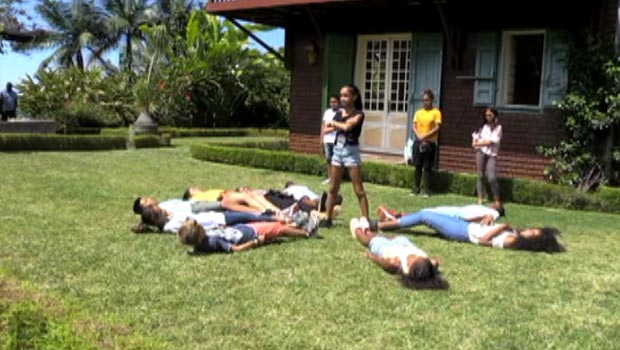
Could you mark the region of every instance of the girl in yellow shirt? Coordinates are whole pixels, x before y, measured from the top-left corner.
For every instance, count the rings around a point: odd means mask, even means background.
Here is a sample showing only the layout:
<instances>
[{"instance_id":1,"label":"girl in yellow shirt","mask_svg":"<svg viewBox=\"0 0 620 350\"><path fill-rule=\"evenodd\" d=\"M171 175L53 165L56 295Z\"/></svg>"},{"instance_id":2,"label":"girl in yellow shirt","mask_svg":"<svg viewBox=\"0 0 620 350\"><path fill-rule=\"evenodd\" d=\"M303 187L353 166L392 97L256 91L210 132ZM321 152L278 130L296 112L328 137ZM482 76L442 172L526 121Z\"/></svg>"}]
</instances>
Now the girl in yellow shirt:
<instances>
[{"instance_id":1,"label":"girl in yellow shirt","mask_svg":"<svg viewBox=\"0 0 620 350\"><path fill-rule=\"evenodd\" d=\"M416 138L413 149L415 169L414 186L412 195L419 194L422 174L423 170L425 177L423 194L426 199L430 194L430 186L432 170L436 153L438 137L438 133L442 120L442 116L440 110L433 107L434 93L430 90L425 90L423 94L423 108L417 111L414 117L413 124L413 132Z\"/></svg>"}]
</instances>

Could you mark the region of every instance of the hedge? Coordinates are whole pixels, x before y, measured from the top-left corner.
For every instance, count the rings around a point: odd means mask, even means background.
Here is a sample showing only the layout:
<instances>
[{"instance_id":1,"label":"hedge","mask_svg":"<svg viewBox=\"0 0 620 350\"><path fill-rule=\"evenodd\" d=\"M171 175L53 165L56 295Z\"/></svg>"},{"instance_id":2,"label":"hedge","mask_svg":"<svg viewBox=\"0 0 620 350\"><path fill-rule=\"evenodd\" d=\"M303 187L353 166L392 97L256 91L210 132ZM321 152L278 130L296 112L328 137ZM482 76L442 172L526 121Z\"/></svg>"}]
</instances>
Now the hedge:
<instances>
[{"instance_id":1,"label":"hedge","mask_svg":"<svg viewBox=\"0 0 620 350\"><path fill-rule=\"evenodd\" d=\"M170 146L171 138L169 134L162 134L161 136L155 135L137 135L130 138L130 141L135 148L152 148L165 147Z\"/></svg>"},{"instance_id":2,"label":"hedge","mask_svg":"<svg viewBox=\"0 0 620 350\"><path fill-rule=\"evenodd\" d=\"M266 150L289 150L289 144L288 140L282 139L266 141L252 141L254 140L246 141L242 139L236 141L211 143L212 145L216 145L232 147L248 148L252 148Z\"/></svg>"},{"instance_id":3,"label":"hedge","mask_svg":"<svg viewBox=\"0 0 620 350\"><path fill-rule=\"evenodd\" d=\"M534 180L501 178L499 182L504 201L541 206L610 212L620 212L620 189L606 187L593 194L586 194L570 188ZM325 159L317 155L300 154L286 151L247 148L240 144L196 144L190 146L192 157L202 160L237 165L308 174L326 176ZM408 188L412 188L414 168L403 165L382 163L369 161L363 164L363 175L364 181L379 184ZM470 196L475 195L477 178L475 174L458 173L439 171L434 173L431 185L432 191L436 193L452 193Z\"/></svg>"},{"instance_id":4,"label":"hedge","mask_svg":"<svg viewBox=\"0 0 620 350\"><path fill-rule=\"evenodd\" d=\"M0 134L0 151L47 150L101 150L126 149L126 137L122 136L81 135L65 135L43 134Z\"/></svg>"},{"instance_id":5,"label":"hedge","mask_svg":"<svg viewBox=\"0 0 620 350\"><path fill-rule=\"evenodd\" d=\"M173 138L192 137L236 137L259 136L288 136L288 130L284 129L267 129L245 128L179 128L162 126L158 128L160 132L168 134ZM102 134L108 135L111 134L117 135L122 134L126 134L130 131L126 128L107 128L102 130Z\"/></svg>"}]
</instances>

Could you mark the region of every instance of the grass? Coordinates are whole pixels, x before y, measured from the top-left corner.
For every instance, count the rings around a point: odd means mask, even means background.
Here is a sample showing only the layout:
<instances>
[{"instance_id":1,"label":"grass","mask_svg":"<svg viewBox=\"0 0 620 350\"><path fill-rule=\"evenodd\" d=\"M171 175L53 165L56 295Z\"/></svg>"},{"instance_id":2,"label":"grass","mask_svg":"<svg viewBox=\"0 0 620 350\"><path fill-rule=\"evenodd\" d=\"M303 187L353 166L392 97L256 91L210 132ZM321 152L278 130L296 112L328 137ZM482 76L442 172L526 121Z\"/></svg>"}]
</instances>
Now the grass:
<instances>
[{"instance_id":1,"label":"grass","mask_svg":"<svg viewBox=\"0 0 620 350\"><path fill-rule=\"evenodd\" d=\"M195 184L207 187L279 187L290 177L319 190L321 178L202 162L190 158L184 139L177 148L132 151L16 153L0 154L0 223L0 269L6 277L34 286L42 293L65 302L80 315L75 322L88 318L94 324L116 325L134 339L134 348L193 349L612 349L620 343L620 276L618 216L507 204L507 220L518 226L545 225L561 227L568 252L554 255L499 250L445 241L421 228L405 232L428 253L442 257L444 276L452 283L448 292L419 292L402 289L397 281L363 256L364 249L349 235L345 219L359 214L350 183L344 185L345 205L338 228L324 231L325 240L291 241L233 255L188 256L172 235L133 235L128 228L138 220L130 210L134 197L148 194L162 199L179 197L188 185ZM381 204L411 210L433 205L470 203L473 198L450 195L435 196L427 200L407 196L407 190L367 184L371 208ZM105 342L100 348L115 348Z\"/></svg>"}]
</instances>

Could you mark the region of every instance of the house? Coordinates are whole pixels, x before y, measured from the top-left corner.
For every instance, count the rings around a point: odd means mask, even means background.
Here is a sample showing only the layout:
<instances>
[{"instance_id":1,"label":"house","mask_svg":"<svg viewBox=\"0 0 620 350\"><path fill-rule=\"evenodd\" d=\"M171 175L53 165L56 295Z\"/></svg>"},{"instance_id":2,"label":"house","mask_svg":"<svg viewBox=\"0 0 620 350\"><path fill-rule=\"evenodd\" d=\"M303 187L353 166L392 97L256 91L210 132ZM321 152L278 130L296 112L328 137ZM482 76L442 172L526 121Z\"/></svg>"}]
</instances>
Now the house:
<instances>
[{"instance_id":1,"label":"house","mask_svg":"<svg viewBox=\"0 0 620 350\"><path fill-rule=\"evenodd\" d=\"M353 82L361 88L366 116L362 138L363 151L384 155L402 155L405 142L411 135L412 114L421 106L421 92L428 88L434 90L444 118L440 134L439 168L452 171L475 171L474 153L471 147L471 133L481 124L483 107L493 106L499 109L504 132L498 168L503 176L541 178L550 160L536 153L537 146L558 143L563 137L560 115L553 104L565 94L569 72L565 64L568 34L572 31L591 31L613 41L617 27L618 1L612 0L572 1L549 0L543 1L441 0L212 0L206 6L208 12L226 17L285 27L285 60L292 73L292 111L290 131L290 146L294 151L319 153L320 118L328 96L344 84Z\"/></svg>"}]
</instances>

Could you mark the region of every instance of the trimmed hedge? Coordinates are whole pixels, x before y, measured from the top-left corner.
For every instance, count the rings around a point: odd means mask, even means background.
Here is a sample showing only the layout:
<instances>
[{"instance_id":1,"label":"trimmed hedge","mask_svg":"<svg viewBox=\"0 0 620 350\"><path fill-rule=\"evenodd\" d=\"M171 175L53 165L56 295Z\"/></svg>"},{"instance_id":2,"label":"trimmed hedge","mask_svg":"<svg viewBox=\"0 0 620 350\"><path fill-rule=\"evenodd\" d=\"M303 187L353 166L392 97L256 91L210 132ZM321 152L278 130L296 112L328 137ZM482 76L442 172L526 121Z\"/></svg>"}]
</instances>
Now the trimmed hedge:
<instances>
[{"instance_id":1,"label":"trimmed hedge","mask_svg":"<svg viewBox=\"0 0 620 350\"><path fill-rule=\"evenodd\" d=\"M217 145L229 147L252 148L266 150L281 150L281 151L289 149L289 144L288 140L283 139L267 141L245 141L241 139L237 141L231 142L224 142L210 143L213 145Z\"/></svg>"},{"instance_id":2,"label":"trimmed hedge","mask_svg":"<svg viewBox=\"0 0 620 350\"><path fill-rule=\"evenodd\" d=\"M170 146L171 138L169 134L162 134L161 136L153 135L137 135L130 138L130 142L132 143L135 148L153 148L166 147Z\"/></svg>"},{"instance_id":3,"label":"trimmed hedge","mask_svg":"<svg viewBox=\"0 0 620 350\"><path fill-rule=\"evenodd\" d=\"M161 133L169 134L171 138L194 137L237 137L260 136L266 136L283 137L288 136L288 130L284 129L267 129L245 128L178 128L162 126L158 128ZM127 128L107 128L102 130L102 134L108 135L113 134L117 135L121 134L125 134L129 132Z\"/></svg>"},{"instance_id":4,"label":"trimmed hedge","mask_svg":"<svg viewBox=\"0 0 620 350\"><path fill-rule=\"evenodd\" d=\"M620 212L620 189L612 188L604 188L593 194L582 193L574 189L534 180L501 178L499 182L504 201L541 206L558 207L562 208L611 212ZM192 157L202 160L237 165L308 174L326 176L325 159L317 155L300 154L286 151L247 148L243 144L192 144L190 148ZM413 185L413 168L403 165L382 163L369 161L363 164L363 175L364 181L378 184L409 188ZM475 196L477 178L475 174L441 172L434 172L431 186L434 193L452 193L470 196Z\"/></svg>"},{"instance_id":5,"label":"trimmed hedge","mask_svg":"<svg viewBox=\"0 0 620 350\"><path fill-rule=\"evenodd\" d=\"M49 150L103 150L126 149L126 137L122 136L79 135L31 134L0 134L0 151Z\"/></svg>"}]
</instances>

